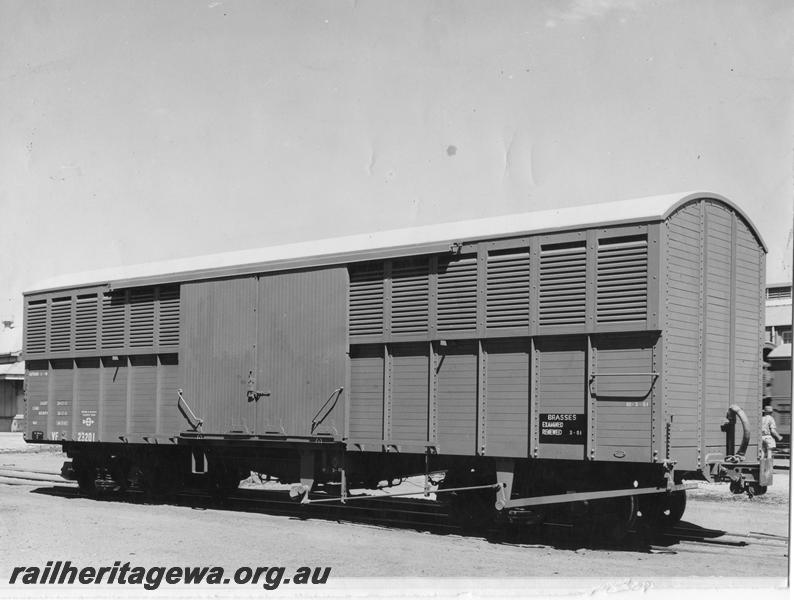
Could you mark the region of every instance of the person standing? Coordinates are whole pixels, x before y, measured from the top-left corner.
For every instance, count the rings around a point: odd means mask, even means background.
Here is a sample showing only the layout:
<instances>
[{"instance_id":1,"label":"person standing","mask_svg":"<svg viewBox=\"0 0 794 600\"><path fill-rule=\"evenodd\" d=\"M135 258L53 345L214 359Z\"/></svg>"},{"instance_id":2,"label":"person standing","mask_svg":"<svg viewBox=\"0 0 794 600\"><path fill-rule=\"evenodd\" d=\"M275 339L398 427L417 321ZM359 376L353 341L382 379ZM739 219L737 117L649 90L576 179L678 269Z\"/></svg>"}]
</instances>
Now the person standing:
<instances>
[{"instance_id":1,"label":"person standing","mask_svg":"<svg viewBox=\"0 0 794 600\"><path fill-rule=\"evenodd\" d=\"M783 437L778 434L775 421L772 415L773 409L771 405L768 405L763 408L763 416L761 422L761 431L762 453L762 458L772 458L774 449L776 448L776 444L775 440L781 441Z\"/></svg>"}]
</instances>

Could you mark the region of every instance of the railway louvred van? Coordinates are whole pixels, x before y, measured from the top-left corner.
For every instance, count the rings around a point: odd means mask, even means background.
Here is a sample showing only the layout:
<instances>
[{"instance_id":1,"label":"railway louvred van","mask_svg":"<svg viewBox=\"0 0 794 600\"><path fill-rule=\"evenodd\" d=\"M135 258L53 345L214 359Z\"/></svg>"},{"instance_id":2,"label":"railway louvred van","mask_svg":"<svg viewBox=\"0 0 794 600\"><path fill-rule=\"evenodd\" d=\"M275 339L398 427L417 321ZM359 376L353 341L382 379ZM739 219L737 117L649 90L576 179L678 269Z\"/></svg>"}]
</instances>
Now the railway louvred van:
<instances>
[{"instance_id":1,"label":"railway louvred van","mask_svg":"<svg viewBox=\"0 0 794 600\"><path fill-rule=\"evenodd\" d=\"M25 294L27 441L63 445L82 488L88 492L104 481L156 491L187 484L229 491L252 469L294 484L292 495L303 503L353 501L349 489L385 485L410 475L445 472L437 494L461 520L538 521L569 509L615 530L630 526L639 511L646 518L674 522L684 513L686 479L730 480L732 492L762 493L771 481L771 460L761 460L758 447L762 399L763 302L765 246L753 224L736 205L716 193L691 193L523 214L290 245L62 278Z\"/></svg>"}]
</instances>

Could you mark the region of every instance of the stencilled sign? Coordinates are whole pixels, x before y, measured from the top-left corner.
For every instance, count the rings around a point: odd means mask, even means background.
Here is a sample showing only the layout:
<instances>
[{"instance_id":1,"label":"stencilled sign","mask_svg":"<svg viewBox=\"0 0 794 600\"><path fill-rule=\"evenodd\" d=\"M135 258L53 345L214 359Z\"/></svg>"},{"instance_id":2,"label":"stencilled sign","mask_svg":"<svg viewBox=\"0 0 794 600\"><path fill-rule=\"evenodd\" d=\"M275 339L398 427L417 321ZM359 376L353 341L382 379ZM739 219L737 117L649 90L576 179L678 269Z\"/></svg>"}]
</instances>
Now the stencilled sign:
<instances>
[{"instance_id":1,"label":"stencilled sign","mask_svg":"<svg viewBox=\"0 0 794 600\"><path fill-rule=\"evenodd\" d=\"M91 410L83 409L80 411L81 421L82 425L88 428L92 428L96 424L97 420L97 410Z\"/></svg>"},{"instance_id":2,"label":"stencilled sign","mask_svg":"<svg viewBox=\"0 0 794 600\"><path fill-rule=\"evenodd\" d=\"M540 443L565 444L584 444L586 432L586 420L584 414L566 413L541 413L539 416L540 433L539 438Z\"/></svg>"},{"instance_id":3,"label":"stencilled sign","mask_svg":"<svg viewBox=\"0 0 794 600\"><path fill-rule=\"evenodd\" d=\"M78 426L81 430L76 432L76 437L77 441L82 441L91 442L96 440L97 412L96 410L81 409L80 414L80 423Z\"/></svg>"}]
</instances>

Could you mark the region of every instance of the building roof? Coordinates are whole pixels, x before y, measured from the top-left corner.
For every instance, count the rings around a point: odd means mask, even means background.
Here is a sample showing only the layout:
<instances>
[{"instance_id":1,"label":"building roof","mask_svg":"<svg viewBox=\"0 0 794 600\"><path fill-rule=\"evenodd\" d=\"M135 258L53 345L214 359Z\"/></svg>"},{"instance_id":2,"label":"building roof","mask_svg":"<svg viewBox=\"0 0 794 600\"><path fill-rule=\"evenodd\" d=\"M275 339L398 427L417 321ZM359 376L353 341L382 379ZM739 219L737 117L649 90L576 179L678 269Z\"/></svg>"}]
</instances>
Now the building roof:
<instances>
[{"instance_id":1,"label":"building roof","mask_svg":"<svg viewBox=\"0 0 794 600\"><path fill-rule=\"evenodd\" d=\"M792 303L790 298L786 304L772 305L767 304L765 311L765 327L792 325Z\"/></svg>"},{"instance_id":2,"label":"building roof","mask_svg":"<svg viewBox=\"0 0 794 600\"><path fill-rule=\"evenodd\" d=\"M767 359L776 359L791 358L792 354L792 343L783 343L775 348L767 355Z\"/></svg>"},{"instance_id":3,"label":"building roof","mask_svg":"<svg viewBox=\"0 0 794 600\"><path fill-rule=\"evenodd\" d=\"M4 364L0 364L0 380L21 380L24 378L25 368L24 360L19 362Z\"/></svg>"},{"instance_id":4,"label":"building roof","mask_svg":"<svg viewBox=\"0 0 794 600\"><path fill-rule=\"evenodd\" d=\"M723 196L708 192L689 192L613 202L531 212L364 234L248 250L143 264L123 266L80 274L59 276L40 283L27 293L73 287L116 283L116 288L155 284L175 274L185 274L184 280L259 272L265 268L273 270L327 264L333 260L365 260L376 256L357 257L356 253L415 248L420 253L439 250L423 247L432 244L449 244L457 241L532 234L551 231L643 222L657 222L665 219L684 204L699 199L711 198L726 202L743 217L766 252L766 247L758 231L744 212Z\"/></svg>"}]
</instances>

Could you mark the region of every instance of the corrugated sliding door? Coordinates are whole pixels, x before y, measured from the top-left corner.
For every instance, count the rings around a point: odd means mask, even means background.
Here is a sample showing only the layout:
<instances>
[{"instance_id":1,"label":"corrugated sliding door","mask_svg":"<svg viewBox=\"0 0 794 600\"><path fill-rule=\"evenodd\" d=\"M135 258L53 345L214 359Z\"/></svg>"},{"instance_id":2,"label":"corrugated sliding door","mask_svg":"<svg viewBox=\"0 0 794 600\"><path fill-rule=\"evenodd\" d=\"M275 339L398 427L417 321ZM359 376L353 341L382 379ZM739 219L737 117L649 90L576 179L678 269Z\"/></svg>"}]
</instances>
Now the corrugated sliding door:
<instances>
[{"instance_id":1,"label":"corrugated sliding door","mask_svg":"<svg viewBox=\"0 0 794 600\"><path fill-rule=\"evenodd\" d=\"M396 344L391 347L392 361L391 420L391 439L397 441L428 441L429 370L429 354L427 344Z\"/></svg>"},{"instance_id":2,"label":"corrugated sliding door","mask_svg":"<svg viewBox=\"0 0 794 600\"><path fill-rule=\"evenodd\" d=\"M183 341L181 353L185 398L198 417L204 420L203 431L210 433L227 433L234 430L253 432L255 425L253 411L261 404L266 404L267 398L254 405L246 400L249 374L255 367L257 279L252 277L234 279L183 284L181 289Z\"/></svg>"},{"instance_id":3,"label":"corrugated sliding door","mask_svg":"<svg viewBox=\"0 0 794 600\"><path fill-rule=\"evenodd\" d=\"M345 423L344 401L333 392L346 384L347 269L327 268L321 270L290 272L264 275L259 278L259 294L257 310L257 389L270 391L271 395L258 401L257 431L283 433L291 435L325 434L342 437ZM338 400L326 405L329 396Z\"/></svg>"},{"instance_id":4,"label":"corrugated sliding door","mask_svg":"<svg viewBox=\"0 0 794 600\"><path fill-rule=\"evenodd\" d=\"M595 420L596 424L596 459L601 460L650 461L652 450L652 416L654 391L658 379L649 374L654 372L654 341L647 336L616 337L615 336L594 338L596 376L589 387L596 400Z\"/></svg>"},{"instance_id":5,"label":"corrugated sliding door","mask_svg":"<svg viewBox=\"0 0 794 600\"><path fill-rule=\"evenodd\" d=\"M490 456L524 457L528 455L529 409L530 404L529 369L529 339L523 338L514 340L497 340L489 341L484 344L486 359L484 372L486 384L485 401L486 412L485 419L485 441L486 454Z\"/></svg>"},{"instance_id":6,"label":"corrugated sliding door","mask_svg":"<svg viewBox=\"0 0 794 600\"><path fill-rule=\"evenodd\" d=\"M445 346L436 344L437 428L437 439L440 453L472 455L476 454L477 432L477 342L467 341L456 342L451 341Z\"/></svg>"},{"instance_id":7,"label":"corrugated sliding door","mask_svg":"<svg viewBox=\"0 0 794 600\"><path fill-rule=\"evenodd\" d=\"M539 458L583 459L586 455L587 425L586 342L584 336L575 338L542 338L536 340L536 367L535 374L539 406L538 422L539 426Z\"/></svg>"},{"instance_id":8,"label":"corrugated sliding door","mask_svg":"<svg viewBox=\"0 0 794 600\"><path fill-rule=\"evenodd\" d=\"M351 366L349 399L350 403L349 428L348 437L352 443L362 440L382 440L383 436L384 350L383 345L366 345L364 346L354 346L351 350L350 366Z\"/></svg>"}]
</instances>

